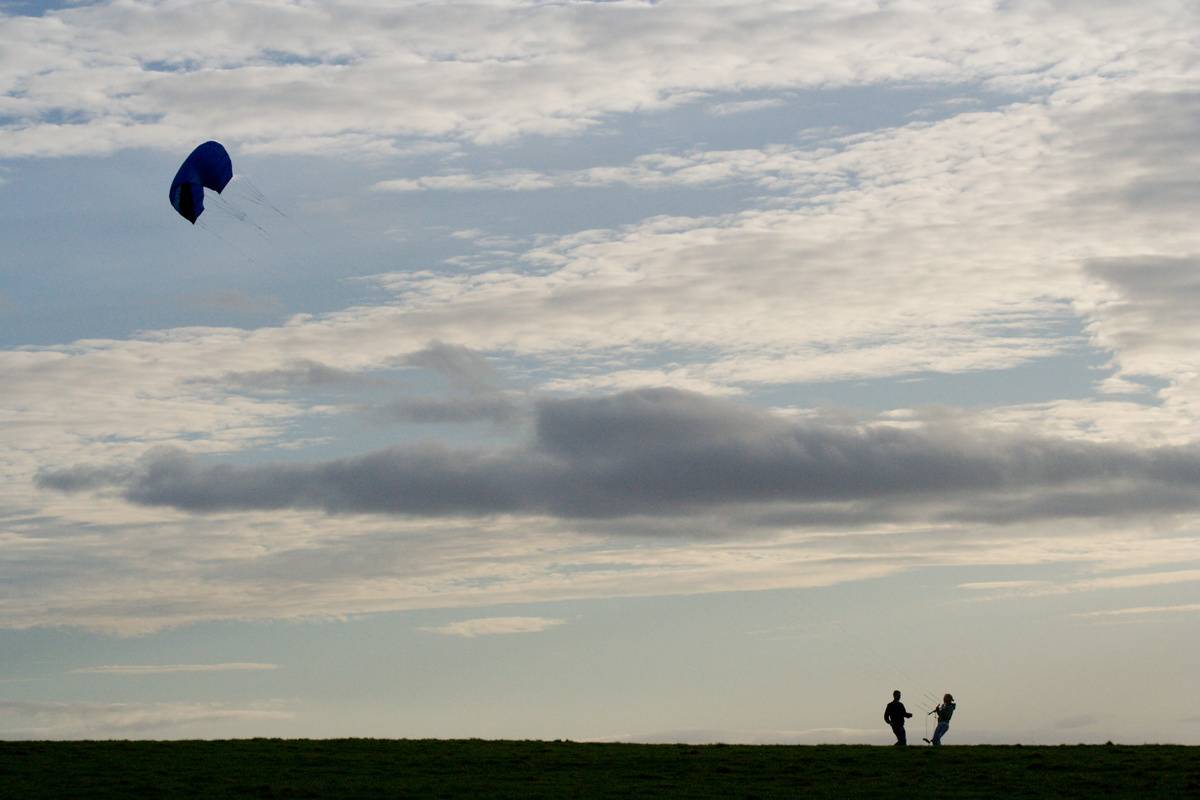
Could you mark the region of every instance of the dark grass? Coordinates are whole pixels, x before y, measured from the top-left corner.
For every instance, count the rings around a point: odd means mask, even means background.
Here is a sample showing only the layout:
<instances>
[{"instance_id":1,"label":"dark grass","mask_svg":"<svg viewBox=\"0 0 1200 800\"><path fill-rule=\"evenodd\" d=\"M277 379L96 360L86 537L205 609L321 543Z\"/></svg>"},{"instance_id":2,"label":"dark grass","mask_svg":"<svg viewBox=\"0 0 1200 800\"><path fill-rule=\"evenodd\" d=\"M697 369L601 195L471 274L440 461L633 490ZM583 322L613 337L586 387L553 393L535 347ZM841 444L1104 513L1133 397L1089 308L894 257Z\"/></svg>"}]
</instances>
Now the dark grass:
<instances>
[{"instance_id":1,"label":"dark grass","mask_svg":"<svg viewBox=\"0 0 1200 800\"><path fill-rule=\"evenodd\" d=\"M907 798L923 794L955 798L1180 798L1200 796L1200 748L1179 746L959 746L929 747L586 744L569 742L454 740L253 740L222 741L0 742L0 798L60 798L165 800L173 798L396 798L521 798L525 800L572 798L883 798Z\"/></svg>"}]
</instances>

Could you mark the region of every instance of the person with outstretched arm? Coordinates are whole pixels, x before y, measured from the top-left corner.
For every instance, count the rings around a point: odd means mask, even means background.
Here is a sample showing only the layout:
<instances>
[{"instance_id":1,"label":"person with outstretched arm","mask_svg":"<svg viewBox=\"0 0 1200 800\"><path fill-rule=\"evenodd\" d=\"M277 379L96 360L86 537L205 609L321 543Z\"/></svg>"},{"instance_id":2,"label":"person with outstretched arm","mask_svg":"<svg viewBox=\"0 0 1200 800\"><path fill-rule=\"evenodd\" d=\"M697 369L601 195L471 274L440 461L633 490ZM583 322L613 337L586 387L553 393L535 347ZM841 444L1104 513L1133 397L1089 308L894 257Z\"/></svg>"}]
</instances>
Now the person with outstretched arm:
<instances>
[{"instance_id":1,"label":"person with outstretched arm","mask_svg":"<svg viewBox=\"0 0 1200 800\"><path fill-rule=\"evenodd\" d=\"M933 745L941 745L941 738L948 730L950 720L956 707L953 697L950 693L944 695L943 702L934 709L931 714L936 713L938 721L932 741L928 739L923 740Z\"/></svg>"},{"instance_id":2,"label":"person with outstretched arm","mask_svg":"<svg viewBox=\"0 0 1200 800\"><path fill-rule=\"evenodd\" d=\"M903 746L907 744L904 726L906 718L911 718L912 714L907 712L900 700L901 692L897 690L893 692L893 701L885 707L884 721L890 725L897 739L894 746Z\"/></svg>"}]
</instances>

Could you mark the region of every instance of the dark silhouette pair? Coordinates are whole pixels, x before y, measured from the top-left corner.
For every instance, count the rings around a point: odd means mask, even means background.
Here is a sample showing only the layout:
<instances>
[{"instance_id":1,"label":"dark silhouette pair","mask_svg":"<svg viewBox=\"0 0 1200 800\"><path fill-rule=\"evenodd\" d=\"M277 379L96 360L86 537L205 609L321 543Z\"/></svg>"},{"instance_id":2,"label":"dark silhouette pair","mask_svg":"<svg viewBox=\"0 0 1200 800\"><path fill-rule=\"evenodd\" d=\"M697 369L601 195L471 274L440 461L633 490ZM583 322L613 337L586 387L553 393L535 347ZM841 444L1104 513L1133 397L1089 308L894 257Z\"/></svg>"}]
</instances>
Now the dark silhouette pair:
<instances>
[{"instance_id":1,"label":"dark silhouette pair","mask_svg":"<svg viewBox=\"0 0 1200 800\"><path fill-rule=\"evenodd\" d=\"M897 689L893 694L893 701L886 706L883 720L890 725L896 737L895 746L906 746L905 720L914 716L907 712L900 700L901 692ZM937 714L938 723L932 740L928 739L922 739L927 743L940 746L942 737L948 730L950 720L956 707L952 694L946 693L943 700L930 714Z\"/></svg>"}]
</instances>

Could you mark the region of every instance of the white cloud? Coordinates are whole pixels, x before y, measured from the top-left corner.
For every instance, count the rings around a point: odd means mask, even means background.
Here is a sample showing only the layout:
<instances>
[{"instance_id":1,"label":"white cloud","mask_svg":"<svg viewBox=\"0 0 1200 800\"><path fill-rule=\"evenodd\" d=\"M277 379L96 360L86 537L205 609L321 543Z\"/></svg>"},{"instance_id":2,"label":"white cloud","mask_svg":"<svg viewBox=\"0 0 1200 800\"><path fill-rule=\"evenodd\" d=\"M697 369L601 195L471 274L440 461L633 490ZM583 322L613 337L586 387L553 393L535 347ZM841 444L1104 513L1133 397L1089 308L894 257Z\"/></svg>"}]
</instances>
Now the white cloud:
<instances>
[{"instance_id":1,"label":"white cloud","mask_svg":"<svg viewBox=\"0 0 1200 800\"><path fill-rule=\"evenodd\" d=\"M1092 715L1088 714L1058 720L1055 724L1058 728L1074 729L1087 727L1095 725L1100 721Z\"/></svg>"},{"instance_id":2,"label":"white cloud","mask_svg":"<svg viewBox=\"0 0 1200 800\"><path fill-rule=\"evenodd\" d=\"M1139 572L1090 578L1081 580L1059 583L1043 581L997 581L960 584L957 588L997 593L1001 596L1024 596L1031 597L1095 591L1137 589L1148 587L1200 581L1200 570L1176 570L1172 571ZM1117 612L1101 612L1107 614Z\"/></svg>"},{"instance_id":3,"label":"white cloud","mask_svg":"<svg viewBox=\"0 0 1200 800\"><path fill-rule=\"evenodd\" d=\"M799 521L785 508L744 512L567 524L537 517L405 520L363 516L350 518L286 511L195 516L159 511L136 523L122 503L77 501L76 515L92 520L87 526L9 517L0 577L13 591L0 602L0 624L7 628L70 626L129 636L205 621L236 619L328 619L376 612L433 608L465 608L555 600L684 594L829 586L939 566L1068 564L1097 572L1162 568L1200 561L1200 542L1188 535L1196 519L1182 516L1169 526L1158 520L1060 520L1009 527L936 525L891 521L822 526L812 515ZM834 503L830 514L846 513Z\"/></svg>"},{"instance_id":4,"label":"white cloud","mask_svg":"<svg viewBox=\"0 0 1200 800\"><path fill-rule=\"evenodd\" d=\"M467 15L448 4L343 2L284 5L272 3L197 3L178 0L166 4L104 3L49 12L41 17L0 17L5 56L0 62L1 113L16 121L6 125L5 155L105 153L123 147L184 145L200 129L216 137L282 152L350 149L369 154L395 150L399 138L453 137L492 143L523 135L576 133L615 113L652 110L715 92L907 82L989 82L1006 89L1044 91L1132 69L1144 78L1186 74L1187 50L1174 45L1180 25L1195 14L1171 2L1079 12L1065 6L969 6L956 2L916 2L901 6L860 3L657 3L476 4Z\"/></svg>"},{"instance_id":5,"label":"white cloud","mask_svg":"<svg viewBox=\"0 0 1200 800\"><path fill-rule=\"evenodd\" d=\"M1018 590L1024 590L1043 585L1041 581L1021 580L1013 581L999 581L975 582L960 584L955 588L982 591L990 591L999 590L1003 591Z\"/></svg>"},{"instance_id":6,"label":"white cloud","mask_svg":"<svg viewBox=\"0 0 1200 800\"><path fill-rule=\"evenodd\" d=\"M1155 614L1163 613L1192 612L1200 611L1200 604L1187 604L1172 606L1149 606L1090 612L1084 612L1073 614L1074 617L1096 617Z\"/></svg>"},{"instance_id":7,"label":"white cloud","mask_svg":"<svg viewBox=\"0 0 1200 800\"><path fill-rule=\"evenodd\" d=\"M290 712L267 706L241 707L218 703L101 703L81 702L59 703L0 701L0 725L15 719L32 721L27 727L0 727L0 739L86 739L123 738L182 730L195 725L229 722L258 722L287 719L292 716Z\"/></svg>"},{"instance_id":8,"label":"white cloud","mask_svg":"<svg viewBox=\"0 0 1200 800\"><path fill-rule=\"evenodd\" d=\"M110 665L72 670L73 674L100 674L137 676L144 675L174 673L243 671L275 670L279 665L258 663L223 663L219 664L186 664L164 665Z\"/></svg>"},{"instance_id":9,"label":"white cloud","mask_svg":"<svg viewBox=\"0 0 1200 800\"><path fill-rule=\"evenodd\" d=\"M471 638L483 635L488 635L538 632L564 624L567 620L537 617L490 617L461 621L438 627L421 628L421 630L447 635Z\"/></svg>"},{"instance_id":10,"label":"white cloud","mask_svg":"<svg viewBox=\"0 0 1200 800\"><path fill-rule=\"evenodd\" d=\"M710 104L706 109L709 113L720 116L750 112L783 105L784 101L778 98L766 98L762 99Z\"/></svg>"},{"instance_id":11,"label":"white cloud","mask_svg":"<svg viewBox=\"0 0 1200 800\"><path fill-rule=\"evenodd\" d=\"M1178 583L1188 583L1200 581L1200 570L1177 570L1173 571L1146 573L1140 573L1103 577L1076 582L1069 586L1073 590L1127 589L1150 586L1167 585Z\"/></svg>"}]
</instances>

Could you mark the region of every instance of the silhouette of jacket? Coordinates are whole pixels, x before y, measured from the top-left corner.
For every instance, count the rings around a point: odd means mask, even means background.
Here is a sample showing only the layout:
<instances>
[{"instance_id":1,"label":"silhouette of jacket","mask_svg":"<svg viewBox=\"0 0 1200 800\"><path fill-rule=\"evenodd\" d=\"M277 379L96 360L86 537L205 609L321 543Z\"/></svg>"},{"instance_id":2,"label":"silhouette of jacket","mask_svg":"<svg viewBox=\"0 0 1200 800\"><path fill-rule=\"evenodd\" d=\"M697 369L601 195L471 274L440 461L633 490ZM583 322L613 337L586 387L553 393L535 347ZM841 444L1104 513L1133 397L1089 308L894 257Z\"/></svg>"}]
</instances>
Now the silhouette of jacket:
<instances>
[{"instance_id":1,"label":"silhouette of jacket","mask_svg":"<svg viewBox=\"0 0 1200 800\"><path fill-rule=\"evenodd\" d=\"M884 721L894 728L899 727L903 727L905 719L912 716L906 710L902 702L898 700L894 700L886 706L884 717Z\"/></svg>"}]
</instances>

